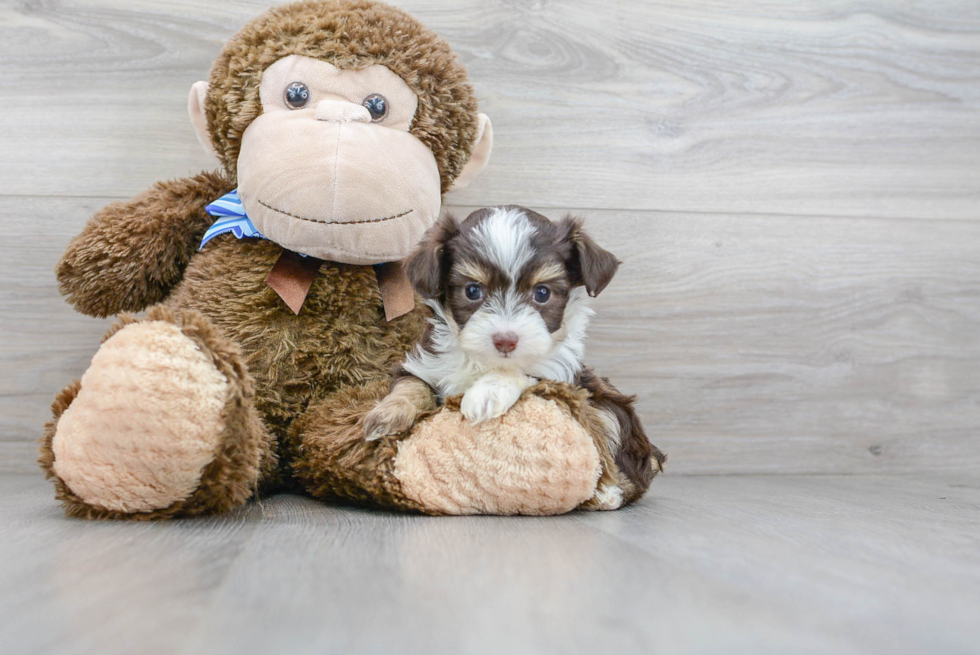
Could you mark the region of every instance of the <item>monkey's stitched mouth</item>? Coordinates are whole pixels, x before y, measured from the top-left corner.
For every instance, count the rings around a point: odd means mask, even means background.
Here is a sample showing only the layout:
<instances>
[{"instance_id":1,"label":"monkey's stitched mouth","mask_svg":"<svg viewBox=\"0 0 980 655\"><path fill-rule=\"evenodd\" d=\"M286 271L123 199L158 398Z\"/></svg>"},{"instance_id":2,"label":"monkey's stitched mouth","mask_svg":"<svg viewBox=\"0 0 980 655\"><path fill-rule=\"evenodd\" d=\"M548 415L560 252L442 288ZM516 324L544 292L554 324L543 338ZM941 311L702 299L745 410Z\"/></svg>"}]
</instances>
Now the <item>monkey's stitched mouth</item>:
<instances>
[{"instance_id":1,"label":"monkey's stitched mouth","mask_svg":"<svg viewBox=\"0 0 980 655\"><path fill-rule=\"evenodd\" d=\"M414 209L407 210L395 215L380 218L357 221L328 221L296 215L274 207L266 203L260 199L256 199L261 205L275 212L295 219L327 225L352 225L383 222L397 219L412 213Z\"/></svg>"}]
</instances>

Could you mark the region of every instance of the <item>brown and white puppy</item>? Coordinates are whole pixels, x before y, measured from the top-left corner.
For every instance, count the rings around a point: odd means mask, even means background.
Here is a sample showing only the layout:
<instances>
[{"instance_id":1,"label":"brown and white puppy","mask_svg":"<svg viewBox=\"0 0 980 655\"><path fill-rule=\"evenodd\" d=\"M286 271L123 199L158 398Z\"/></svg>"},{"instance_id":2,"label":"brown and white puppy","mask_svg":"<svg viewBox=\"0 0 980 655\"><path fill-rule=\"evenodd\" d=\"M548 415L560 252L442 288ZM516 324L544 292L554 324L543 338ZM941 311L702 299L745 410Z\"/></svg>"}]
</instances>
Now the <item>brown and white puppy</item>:
<instances>
[{"instance_id":1,"label":"brown and white puppy","mask_svg":"<svg viewBox=\"0 0 980 655\"><path fill-rule=\"evenodd\" d=\"M543 378L589 388L605 429L609 448L601 448L609 459L616 459L631 488L630 479L650 483L652 449L632 408L632 398L622 395L583 365L584 340L590 315L589 296L597 296L612 279L620 263L615 256L598 246L582 229L582 219L567 217L557 223L524 207L506 206L477 210L461 222L447 215L426 233L417 249L406 261L406 271L413 285L435 314L422 341L398 369L389 394L365 418L365 435L369 440L407 431L422 413L433 410L445 397L462 394L461 411L470 422L482 422L503 415L518 399L523 391ZM630 488L621 490L607 475L608 498L599 500L602 508L615 508L630 497ZM620 463L618 453L628 451L631 459ZM657 469L663 456L656 451Z\"/></svg>"}]
</instances>

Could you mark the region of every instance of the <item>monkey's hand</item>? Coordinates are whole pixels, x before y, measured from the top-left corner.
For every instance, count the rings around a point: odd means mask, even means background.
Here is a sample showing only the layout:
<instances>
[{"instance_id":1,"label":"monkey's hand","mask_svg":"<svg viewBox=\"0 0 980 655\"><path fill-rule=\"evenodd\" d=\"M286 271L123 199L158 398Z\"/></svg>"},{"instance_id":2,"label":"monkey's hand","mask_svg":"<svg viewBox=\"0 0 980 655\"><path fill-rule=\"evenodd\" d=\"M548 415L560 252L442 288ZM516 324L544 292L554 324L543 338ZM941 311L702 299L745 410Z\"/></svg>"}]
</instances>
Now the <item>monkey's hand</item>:
<instances>
[{"instance_id":1,"label":"monkey's hand","mask_svg":"<svg viewBox=\"0 0 980 655\"><path fill-rule=\"evenodd\" d=\"M187 264L199 245L204 233L214 220L205 212L205 206L234 188L234 183L221 173L202 173L194 177L159 183L133 200L110 204L95 214L80 234L73 239L56 267L60 290L77 310L91 316L104 317L127 311L139 311L166 298L182 277Z\"/></svg>"},{"instance_id":2,"label":"monkey's hand","mask_svg":"<svg viewBox=\"0 0 980 655\"><path fill-rule=\"evenodd\" d=\"M499 417L508 411L520 397L524 390L536 383L535 379L520 373L492 372L483 376L464 393L460 406L461 413L473 423L479 423Z\"/></svg>"}]
</instances>

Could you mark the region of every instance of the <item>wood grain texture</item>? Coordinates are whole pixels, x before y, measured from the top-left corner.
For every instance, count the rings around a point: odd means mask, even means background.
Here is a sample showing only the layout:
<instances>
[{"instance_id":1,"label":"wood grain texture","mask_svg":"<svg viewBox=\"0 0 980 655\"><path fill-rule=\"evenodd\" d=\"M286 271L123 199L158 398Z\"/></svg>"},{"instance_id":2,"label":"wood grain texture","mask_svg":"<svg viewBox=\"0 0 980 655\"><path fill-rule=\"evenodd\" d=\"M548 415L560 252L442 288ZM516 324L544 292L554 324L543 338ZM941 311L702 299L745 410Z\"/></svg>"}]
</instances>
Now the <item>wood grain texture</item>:
<instances>
[{"instance_id":1,"label":"wood grain texture","mask_svg":"<svg viewBox=\"0 0 980 655\"><path fill-rule=\"evenodd\" d=\"M408 0L397 2L447 37L460 54L497 129L491 170L454 201L463 204L522 204L628 209L976 219L980 192L980 17L968 0L927 4L886 0L818 2L607 1L473 0L454 2ZM211 165L197 144L185 116L186 93L195 80L204 79L221 42L268 2L100 0L92 2L19 2L0 6L0 194L130 196L159 178L190 173Z\"/></svg>"},{"instance_id":2,"label":"wood grain texture","mask_svg":"<svg viewBox=\"0 0 980 655\"><path fill-rule=\"evenodd\" d=\"M588 361L628 393L638 394L638 407L653 440L670 454L672 473L847 473L976 470L980 465L980 279L980 222L825 218L794 221L792 217L597 211L587 213L587 226L599 242L624 260L620 273L595 303L597 314L590 333ZM34 444L56 391L83 372L109 322L78 316L59 296L51 281L51 269L74 231L105 199L29 199L0 197L0 221L23 238L18 244L0 245L2 277L0 327L6 339L0 349L0 403L0 442L11 451L10 468L32 467ZM455 207L453 212L464 217L472 207Z\"/></svg>"},{"instance_id":3,"label":"wood grain texture","mask_svg":"<svg viewBox=\"0 0 980 655\"><path fill-rule=\"evenodd\" d=\"M56 392L85 372L110 322L86 317L74 312L59 294L53 268L70 240L92 213L109 201L101 198L58 198L0 197L0 221L17 239L0 241L0 338L0 470L36 470L36 442L45 422L50 419L50 406Z\"/></svg>"},{"instance_id":4,"label":"wood grain texture","mask_svg":"<svg viewBox=\"0 0 980 655\"><path fill-rule=\"evenodd\" d=\"M0 616L0 642L9 653L212 653L614 653L814 653L963 654L975 652L980 608L979 487L972 483L893 477L663 477L641 504L620 512L519 519L494 517L428 518L336 508L293 496L279 496L225 517L160 524L98 523L63 520L46 484L35 476L0 477Z\"/></svg>"},{"instance_id":5,"label":"wood grain texture","mask_svg":"<svg viewBox=\"0 0 980 655\"><path fill-rule=\"evenodd\" d=\"M641 413L655 441L670 453L673 473L966 471L980 464L980 233L980 37L980 15L964 0L922 5L881 0L781 3L538 1L398 1L448 38L467 65L497 130L492 166L471 187L448 198L458 209L514 201L557 215L565 208L583 208L599 240L627 263L598 303L589 360L625 390L638 395ZM184 115L190 83L205 76L222 40L270 3L93 0L89 2L23 2L0 5L0 220L8 237L0 251L0 469L33 470L34 446L55 391L83 372L108 324L76 315L58 296L51 270L61 251L91 213L114 198L129 197L157 180L210 168Z\"/></svg>"},{"instance_id":6,"label":"wood grain texture","mask_svg":"<svg viewBox=\"0 0 980 655\"><path fill-rule=\"evenodd\" d=\"M594 304L597 313L590 332L587 360L626 392L638 394L638 407L652 439L669 453L675 473L785 472L822 473L978 469L980 459L980 222L788 217L587 211L588 230L624 262L618 275ZM473 208L461 207L455 212L463 217ZM564 212L543 210L556 219Z\"/></svg>"}]
</instances>

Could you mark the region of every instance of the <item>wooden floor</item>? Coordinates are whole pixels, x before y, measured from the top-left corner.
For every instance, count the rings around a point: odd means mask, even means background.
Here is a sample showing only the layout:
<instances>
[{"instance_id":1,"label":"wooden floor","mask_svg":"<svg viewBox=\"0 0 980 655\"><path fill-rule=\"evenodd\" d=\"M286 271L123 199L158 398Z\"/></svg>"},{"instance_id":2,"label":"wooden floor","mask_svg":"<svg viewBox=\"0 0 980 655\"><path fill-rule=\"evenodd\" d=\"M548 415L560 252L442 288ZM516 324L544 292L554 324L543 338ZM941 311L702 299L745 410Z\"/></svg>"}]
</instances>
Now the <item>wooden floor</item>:
<instances>
[{"instance_id":1,"label":"wooden floor","mask_svg":"<svg viewBox=\"0 0 980 655\"><path fill-rule=\"evenodd\" d=\"M980 484L906 476L668 476L656 482L648 499L622 512L543 518L430 518L331 507L295 496L278 496L222 518L149 524L95 523L64 519L39 476L8 474L0 480L0 643L5 654L316 653L556 653L777 653L976 654L980 631Z\"/></svg>"},{"instance_id":2,"label":"wooden floor","mask_svg":"<svg viewBox=\"0 0 980 655\"><path fill-rule=\"evenodd\" d=\"M449 40L466 65L496 132L491 166L470 187L445 199L455 212L499 203L522 203L550 215L582 213L598 239L625 263L598 303L587 359L625 391L637 394L639 411L655 442L670 454L671 466L640 505L619 513L540 519L429 519L336 508L284 495L224 518L166 524L93 524L63 519L34 463L37 440L56 391L84 371L109 323L76 315L58 294L52 268L69 240L97 208L163 180L215 167L197 143L186 115L186 91L206 74L223 41L270 3L265 0L27 0L0 2L0 333L0 653L576 653L980 653L980 95L980 19L975 0L917 3L910 0L560 0L396 0Z\"/></svg>"}]
</instances>

